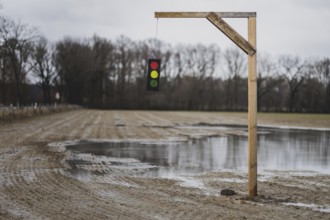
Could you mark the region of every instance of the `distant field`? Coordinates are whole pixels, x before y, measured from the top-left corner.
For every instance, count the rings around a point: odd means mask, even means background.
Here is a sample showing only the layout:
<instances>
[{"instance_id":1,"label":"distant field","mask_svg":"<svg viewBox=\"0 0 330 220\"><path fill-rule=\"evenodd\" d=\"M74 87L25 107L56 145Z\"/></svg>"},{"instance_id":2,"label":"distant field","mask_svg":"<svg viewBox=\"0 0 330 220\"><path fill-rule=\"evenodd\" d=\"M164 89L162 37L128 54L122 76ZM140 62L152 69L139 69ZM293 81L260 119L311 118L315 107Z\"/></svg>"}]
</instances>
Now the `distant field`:
<instances>
[{"instance_id":1,"label":"distant field","mask_svg":"<svg viewBox=\"0 0 330 220\"><path fill-rule=\"evenodd\" d=\"M306 114L284 113L258 113L258 122L262 124L286 125L291 126L315 127L325 128L329 128L330 130L330 114Z\"/></svg>"},{"instance_id":2,"label":"distant field","mask_svg":"<svg viewBox=\"0 0 330 220\"><path fill-rule=\"evenodd\" d=\"M127 112L147 112L166 118L170 118L174 115L177 115L174 120L182 122L190 123L195 121L196 123L225 124L240 124L242 125L247 124L248 117L247 113L241 112L213 112L181 111L116 111L106 110L102 112ZM324 128L330 128L330 114L312 114L290 113L257 113L258 125L290 126L297 127ZM26 107L19 109L4 108L0 109L0 121L10 121L20 119L25 119L30 117L52 113L56 113L78 108L75 106L64 106L53 107L55 106L46 107L48 106L43 106L35 108L31 107ZM197 122L195 119L202 120ZM180 118L180 115L185 117Z\"/></svg>"},{"instance_id":3,"label":"distant field","mask_svg":"<svg viewBox=\"0 0 330 220\"><path fill-rule=\"evenodd\" d=\"M313 114L291 113L257 113L258 125L290 126L318 128L330 128L330 114ZM143 111L145 112L149 112L160 116L161 117L167 118L176 114L185 117L176 117L176 120L184 122L185 118L187 123L197 121L193 119L201 119L204 123L219 124L247 124L248 117L247 113L237 112L209 112L201 111L203 112L191 111ZM0 109L0 121L9 121L28 118L34 116L42 115L52 113L56 113L73 109L77 109L77 106L68 106L67 105L54 107L54 106L46 107L48 106L43 106L35 108L31 107L26 107L19 109L4 108ZM125 111L124 109L123 113L128 112L144 112L142 111ZM103 112L121 112L119 111L113 111L109 110Z\"/></svg>"}]
</instances>

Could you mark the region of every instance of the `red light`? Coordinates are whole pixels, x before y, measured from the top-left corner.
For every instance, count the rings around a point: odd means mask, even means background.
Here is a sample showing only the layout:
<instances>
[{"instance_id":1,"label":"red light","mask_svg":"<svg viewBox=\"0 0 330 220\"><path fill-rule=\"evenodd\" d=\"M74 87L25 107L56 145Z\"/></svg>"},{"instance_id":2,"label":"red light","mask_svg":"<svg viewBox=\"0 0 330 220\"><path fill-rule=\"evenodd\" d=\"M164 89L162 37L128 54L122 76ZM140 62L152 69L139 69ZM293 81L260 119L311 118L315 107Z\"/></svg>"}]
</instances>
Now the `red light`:
<instances>
[{"instance_id":1,"label":"red light","mask_svg":"<svg viewBox=\"0 0 330 220\"><path fill-rule=\"evenodd\" d=\"M152 62L151 62L150 66L153 70L158 68L158 62L154 62L156 61Z\"/></svg>"}]
</instances>

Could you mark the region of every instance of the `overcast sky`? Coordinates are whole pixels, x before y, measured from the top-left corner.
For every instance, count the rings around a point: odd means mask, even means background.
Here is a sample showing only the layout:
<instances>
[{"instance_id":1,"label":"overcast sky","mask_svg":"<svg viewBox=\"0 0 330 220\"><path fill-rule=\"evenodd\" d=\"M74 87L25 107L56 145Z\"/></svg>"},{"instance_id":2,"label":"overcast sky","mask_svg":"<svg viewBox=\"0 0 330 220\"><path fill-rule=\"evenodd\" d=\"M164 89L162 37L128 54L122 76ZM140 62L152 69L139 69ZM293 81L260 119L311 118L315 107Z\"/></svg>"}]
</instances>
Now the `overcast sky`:
<instances>
[{"instance_id":1,"label":"overcast sky","mask_svg":"<svg viewBox=\"0 0 330 220\"><path fill-rule=\"evenodd\" d=\"M278 0L274 1L260 0L0 0L2 7L0 13L36 27L51 41L56 41L61 39L65 36L79 37L83 38L90 37L94 34L111 39L114 39L120 35L124 35L134 40L141 40L155 37L157 20L154 16L154 11L246 11L257 12L257 46L259 51L266 52L272 55L288 54L306 57L330 57L330 0ZM222 49L233 44L224 35L205 19L159 19L158 38L174 45L178 43L203 43L208 44L213 43L218 44ZM227 19L226 21L230 24L246 38L247 32L247 19Z\"/></svg>"}]
</instances>

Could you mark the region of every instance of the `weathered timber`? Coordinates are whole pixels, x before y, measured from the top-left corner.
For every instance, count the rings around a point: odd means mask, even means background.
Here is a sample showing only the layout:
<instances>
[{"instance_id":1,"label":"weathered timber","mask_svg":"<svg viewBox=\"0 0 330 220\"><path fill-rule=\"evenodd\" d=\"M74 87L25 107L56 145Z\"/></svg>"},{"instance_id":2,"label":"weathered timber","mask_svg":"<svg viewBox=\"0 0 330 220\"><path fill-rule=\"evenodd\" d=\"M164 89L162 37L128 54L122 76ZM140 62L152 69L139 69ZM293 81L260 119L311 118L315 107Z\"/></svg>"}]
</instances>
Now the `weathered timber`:
<instances>
[{"instance_id":1,"label":"weathered timber","mask_svg":"<svg viewBox=\"0 0 330 220\"><path fill-rule=\"evenodd\" d=\"M237 32L228 24L214 12L210 12L207 16L206 18L213 24L221 31L238 46L246 53L250 55L251 57L256 52L255 48Z\"/></svg>"},{"instance_id":2,"label":"weathered timber","mask_svg":"<svg viewBox=\"0 0 330 220\"><path fill-rule=\"evenodd\" d=\"M256 64L256 53L248 57L248 134L249 132L248 139L249 152L248 159L248 190L250 198L257 196L257 87ZM256 17L252 17L248 19L248 41L256 48Z\"/></svg>"},{"instance_id":3,"label":"weathered timber","mask_svg":"<svg viewBox=\"0 0 330 220\"><path fill-rule=\"evenodd\" d=\"M155 18L206 18L210 12L155 12ZM216 13L219 17L224 18L243 18L256 17L256 12L213 12Z\"/></svg>"}]
</instances>

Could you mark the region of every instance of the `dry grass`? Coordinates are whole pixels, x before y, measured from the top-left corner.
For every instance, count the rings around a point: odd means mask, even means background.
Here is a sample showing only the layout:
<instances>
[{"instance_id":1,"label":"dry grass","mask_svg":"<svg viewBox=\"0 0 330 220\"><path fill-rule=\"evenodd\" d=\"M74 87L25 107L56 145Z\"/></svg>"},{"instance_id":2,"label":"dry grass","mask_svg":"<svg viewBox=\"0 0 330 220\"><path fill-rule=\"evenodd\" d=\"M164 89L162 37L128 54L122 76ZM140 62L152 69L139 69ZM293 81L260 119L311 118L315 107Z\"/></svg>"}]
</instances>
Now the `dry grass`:
<instances>
[{"instance_id":1,"label":"dry grass","mask_svg":"<svg viewBox=\"0 0 330 220\"><path fill-rule=\"evenodd\" d=\"M11 122L15 120L20 119L30 118L39 115L43 115L57 112L61 112L75 109L79 108L78 106L68 105L59 105L57 106L41 106L35 107L37 108L31 107L13 108L0 109L0 121L3 122Z\"/></svg>"}]
</instances>

